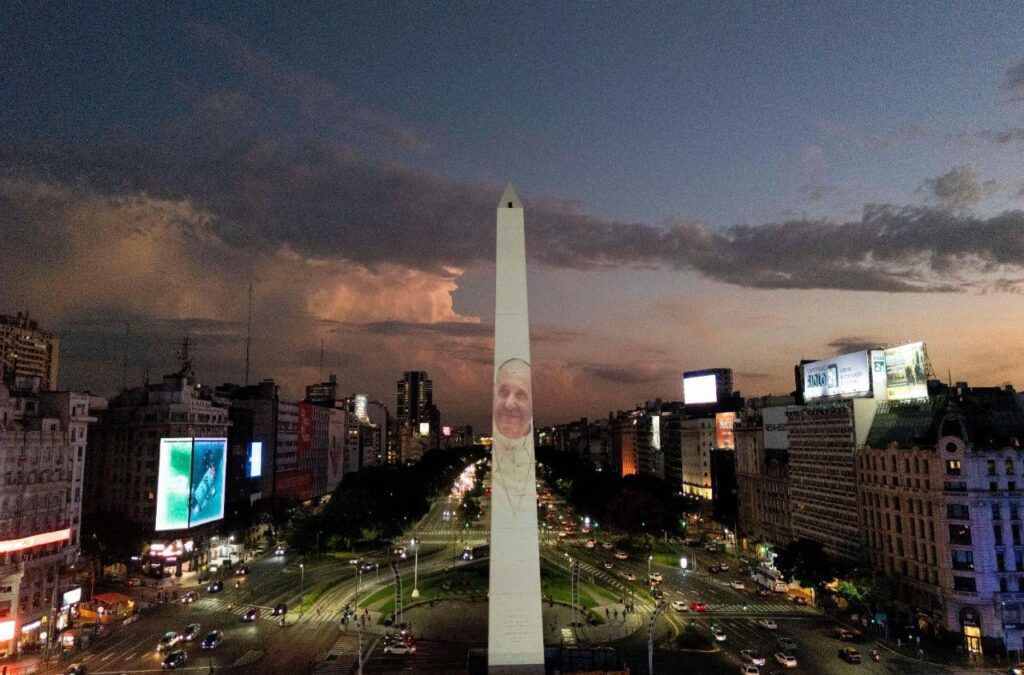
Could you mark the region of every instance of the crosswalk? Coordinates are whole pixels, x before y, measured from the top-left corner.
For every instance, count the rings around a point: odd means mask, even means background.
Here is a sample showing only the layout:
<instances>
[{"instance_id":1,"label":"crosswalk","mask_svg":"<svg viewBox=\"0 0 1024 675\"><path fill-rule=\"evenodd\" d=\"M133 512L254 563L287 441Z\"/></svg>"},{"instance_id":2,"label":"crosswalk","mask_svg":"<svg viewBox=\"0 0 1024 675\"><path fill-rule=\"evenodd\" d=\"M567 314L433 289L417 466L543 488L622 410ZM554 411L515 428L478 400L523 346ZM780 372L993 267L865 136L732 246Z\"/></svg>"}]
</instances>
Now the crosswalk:
<instances>
[{"instance_id":1,"label":"crosswalk","mask_svg":"<svg viewBox=\"0 0 1024 675\"><path fill-rule=\"evenodd\" d=\"M802 606L791 603L768 603L762 604L754 603L742 604L738 603L724 604L712 604L707 604L707 612L712 613L736 614L757 616L762 615L797 615L802 614L817 615L816 611L808 606Z\"/></svg>"}]
</instances>

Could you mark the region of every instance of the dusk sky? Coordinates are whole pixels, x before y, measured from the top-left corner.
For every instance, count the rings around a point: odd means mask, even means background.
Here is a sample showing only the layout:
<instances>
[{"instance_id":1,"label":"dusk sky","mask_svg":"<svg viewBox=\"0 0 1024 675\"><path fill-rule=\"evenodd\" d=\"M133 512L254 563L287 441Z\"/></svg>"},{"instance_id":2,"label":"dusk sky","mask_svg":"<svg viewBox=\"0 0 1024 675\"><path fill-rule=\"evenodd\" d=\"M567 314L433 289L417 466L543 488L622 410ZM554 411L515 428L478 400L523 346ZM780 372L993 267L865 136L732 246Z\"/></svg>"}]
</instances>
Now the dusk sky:
<instances>
[{"instance_id":1,"label":"dusk sky","mask_svg":"<svg viewBox=\"0 0 1024 675\"><path fill-rule=\"evenodd\" d=\"M186 332L194 342L196 376L207 385L243 380L247 285L255 281L253 380L272 376L292 398L317 379L320 339L325 338L325 372L337 372L343 393L365 392L395 409L395 382L404 370L427 370L444 423L488 431L493 323L495 209L506 182L514 182L526 210L536 422L550 424L627 408L656 397L679 400L683 370L731 366L744 396L790 392L795 362L878 344L924 339L935 374L981 385L1024 384L1024 7L1019 3L612 3L101 3L11 3L0 10L0 314L25 311L62 338L60 386L109 394L121 386L126 321L130 321L129 385L173 371L175 348Z\"/></svg>"}]
</instances>

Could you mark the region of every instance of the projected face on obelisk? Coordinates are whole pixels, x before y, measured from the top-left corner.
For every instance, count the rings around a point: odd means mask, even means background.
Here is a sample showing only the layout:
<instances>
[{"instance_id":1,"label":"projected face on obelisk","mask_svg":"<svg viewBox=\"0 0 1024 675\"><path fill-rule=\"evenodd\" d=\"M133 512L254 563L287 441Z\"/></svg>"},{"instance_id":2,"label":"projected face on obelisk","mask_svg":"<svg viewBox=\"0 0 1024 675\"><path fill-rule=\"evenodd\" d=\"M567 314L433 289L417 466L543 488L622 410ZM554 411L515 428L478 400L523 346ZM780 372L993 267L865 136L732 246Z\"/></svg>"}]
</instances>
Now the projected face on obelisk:
<instances>
[{"instance_id":1,"label":"projected face on obelisk","mask_svg":"<svg viewBox=\"0 0 1024 675\"><path fill-rule=\"evenodd\" d=\"M515 358L504 362L499 368L495 379L493 401L493 416L494 428L506 439L515 440L523 438L532 432L532 420L533 414L531 376L530 365L521 359Z\"/></svg>"}]
</instances>

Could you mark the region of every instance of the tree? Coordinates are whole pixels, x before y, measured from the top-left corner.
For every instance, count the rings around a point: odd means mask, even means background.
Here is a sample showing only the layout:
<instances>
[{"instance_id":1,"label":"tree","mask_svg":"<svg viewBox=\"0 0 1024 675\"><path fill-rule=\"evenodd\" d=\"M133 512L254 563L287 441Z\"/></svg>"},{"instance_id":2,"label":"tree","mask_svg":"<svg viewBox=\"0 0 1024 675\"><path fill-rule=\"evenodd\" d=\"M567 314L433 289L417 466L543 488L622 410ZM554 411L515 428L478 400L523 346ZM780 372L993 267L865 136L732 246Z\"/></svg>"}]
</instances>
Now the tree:
<instances>
[{"instance_id":1,"label":"tree","mask_svg":"<svg viewBox=\"0 0 1024 675\"><path fill-rule=\"evenodd\" d=\"M804 587L817 588L822 584L832 580L835 576L835 563L823 549L822 543L814 540L802 538L776 550L775 565L786 578L799 580Z\"/></svg>"}]
</instances>

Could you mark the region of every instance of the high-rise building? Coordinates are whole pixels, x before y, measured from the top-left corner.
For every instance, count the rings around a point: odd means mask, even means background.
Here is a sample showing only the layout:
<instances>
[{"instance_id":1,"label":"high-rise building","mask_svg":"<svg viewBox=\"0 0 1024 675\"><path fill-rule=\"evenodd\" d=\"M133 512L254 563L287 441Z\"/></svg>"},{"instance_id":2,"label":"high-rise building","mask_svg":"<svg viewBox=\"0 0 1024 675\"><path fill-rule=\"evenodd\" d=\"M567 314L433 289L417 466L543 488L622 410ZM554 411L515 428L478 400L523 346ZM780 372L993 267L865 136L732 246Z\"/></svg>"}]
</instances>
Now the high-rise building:
<instances>
[{"instance_id":1,"label":"high-rise building","mask_svg":"<svg viewBox=\"0 0 1024 675\"><path fill-rule=\"evenodd\" d=\"M69 566L75 562L79 547L86 447L91 419L88 394L24 389L12 392L0 382L0 657L40 645L50 626L60 629L67 625L69 608L81 599L81 588L75 588Z\"/></svg>"},{"instance_id":2,"label":"high-rise building","mask_svg":"<svg viewBox=\"0 0 1024 675\"><path fill-rule=\"evenodd\" d=\"M15 316L0 315L0 380L10 385L16 385L19 378L39 378L39 389L44 390L57 389L57 374L59 358L59 340L55 335L40 330L36 321L30 319L28 313L19 313Z\"/></svg>"},{"instance_id":3,"label":"high-rise building","mask_svg":"<svg viewBox=\"0 0 1024 675\"><path fill-rule=\"evenodd\" d=\"M306 386L306 400L316 405L324 405L332 408L338 400L338 384L336 374L330 374L329 381Z\"/></svg>"},{"instance_id":4,"label":"high-rise building","mask_svg":"<svg viewBox=\"0 0 1024 675\"><path fill-rule=\"evenodd\" d=\"M613 467L622 476L632 475L638 472L637 463L637 445L638 435L637 430L638 416L621 412L617 415L609 417L609 422Z\"/></svg>"},{"instance_id":5,"label":"high-rise building","mask_svg":"<svg viewBox=\"0 0 1024 675\"><path fill-rule=\"evenodd\" d=\"M816 403L787 412L788 460L793 537L811 539L822 543L826 553L856 563L862 560L854 465L854 451L866 441L878 402L872 398L857 398L832 402Z\"/></svg>"},{"instance_id":6,"label":"high-rise building","mask_svg":"<svg viewBox=\"0 0 1024 675\"><path fill-rule=\"evenodd\" d=\"M424 371L407 371L403 373L403 378L397 382L397 397L396 418L401 425L418 430L420 422L429 422L429 408L433 405L432 392L432 382Z\"/></svg>"},{"instance_id":7,"label":"high-rise building","mask_svg":"<svg viewBox=\"0 0 1024 675\"><path fill-rule=\"evenodd\" d=\"M881 403L864 446L855 452L859 507L865 547L878 577L891 581L889 624L935 634L949 633L960 636L964 650L974 656L1022 649L1022 625L1024 621L1024 501L1020 497L1024 482L1024 413L1012 388L971 388L960 384L925 401Z\"/></svg>"},{"instance_id":8,"label":"high-rise building","mask_svg":"<svg viewBox=\"0 0 1024 675\"><path fill-rule=\"evenodd\" d=\"M788 544L792 539L788 467L789 461L788 438L786 434L786 413L792 406L773 406L745 411L734 427L736 450L736 467L738 498L738 527L742 535L755 543L768 545L757 548L758 554L767 555L771 546Z\"/></svg>"},{"instance_id":9,"label":"high-rise building","mask_svg":"<svg viewBox=\"0 0 1024 675\"><path fill-rule=\"evenodd\" d=\"M696 418L681 420L681 443L682 487L683 493L708 500L712 499L711 464L711 455L715 442L715 418Z\"/></svg>"}]
</instances>

